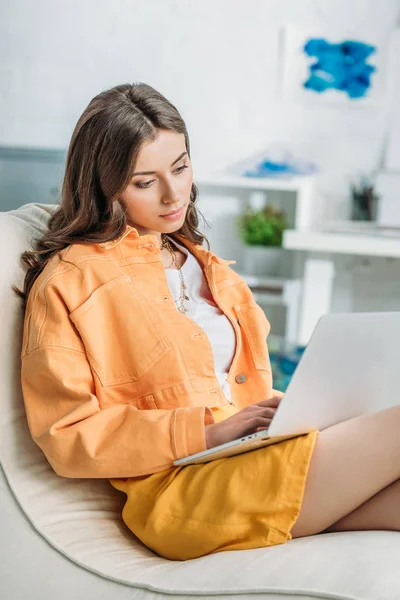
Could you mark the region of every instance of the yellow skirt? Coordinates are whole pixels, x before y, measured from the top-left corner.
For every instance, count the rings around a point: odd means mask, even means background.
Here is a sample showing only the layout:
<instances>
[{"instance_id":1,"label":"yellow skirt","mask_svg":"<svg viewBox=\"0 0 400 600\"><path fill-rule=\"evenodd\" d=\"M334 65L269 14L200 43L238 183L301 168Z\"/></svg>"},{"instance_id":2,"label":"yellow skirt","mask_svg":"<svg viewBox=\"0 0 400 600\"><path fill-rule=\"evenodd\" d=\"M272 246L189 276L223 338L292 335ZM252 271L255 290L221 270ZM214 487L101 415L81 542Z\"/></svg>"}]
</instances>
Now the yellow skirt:
<instances>
[{"instance_id":1,"label":"yellow skirt","mask_svg":"<svg viewBox=\"0 0 400 600\"><path fill-rule=\"evenodd\" d=\"M281 544L291 539L291 530L300 512L308 469L318 432L314 432L243 454L202 464L176 467L143 477L109 480L113 486L128 496L121 516L128 528L148 547L160 556L173 560L186 560L222 551L249 549ZM216 423L238 410L231 406L213 410Z\"/></svg>"}]
</instances>

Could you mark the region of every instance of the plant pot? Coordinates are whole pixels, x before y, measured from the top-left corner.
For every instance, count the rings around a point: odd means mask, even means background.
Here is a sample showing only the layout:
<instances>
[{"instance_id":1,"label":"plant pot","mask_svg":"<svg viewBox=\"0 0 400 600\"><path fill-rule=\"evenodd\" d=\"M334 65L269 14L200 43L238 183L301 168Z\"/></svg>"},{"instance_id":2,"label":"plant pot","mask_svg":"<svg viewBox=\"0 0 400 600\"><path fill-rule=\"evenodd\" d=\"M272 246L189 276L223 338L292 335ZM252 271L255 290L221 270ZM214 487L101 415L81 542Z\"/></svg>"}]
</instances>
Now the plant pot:
<instances>
[{"instance_id":1,"label":"plant pot","mask_svg":"<svg viewBox=\"0 0 400 600\"><path fill-rule=\"evenodd\" d=\"M244 259L244 265L245 273L256 276L277 276L279 273L282 254L282 247L254 246L245 246Z\"/></svg>"}]
</instances>

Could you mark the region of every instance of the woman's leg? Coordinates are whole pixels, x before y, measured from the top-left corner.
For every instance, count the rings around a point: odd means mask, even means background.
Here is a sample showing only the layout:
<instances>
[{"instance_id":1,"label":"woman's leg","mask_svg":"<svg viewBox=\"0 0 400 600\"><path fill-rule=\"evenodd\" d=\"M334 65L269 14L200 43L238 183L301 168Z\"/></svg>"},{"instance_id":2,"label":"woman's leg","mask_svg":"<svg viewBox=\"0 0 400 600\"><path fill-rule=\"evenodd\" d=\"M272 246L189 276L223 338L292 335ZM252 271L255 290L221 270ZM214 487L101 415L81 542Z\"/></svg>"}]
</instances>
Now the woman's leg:
<instances>
[{"instance_id":1,"label":"woman's leg","mask_svg":"<svg viewBox=\"0 0 400 600\"><path fill-rule=\"evenodd\" d=\"M373 530L387 530L400 531L400 480L397 481L385 488L359 507L326 529L323 533L342 531Z\"/></svg>"},{"instance_id":2,"label":"woman's leg","mask_svg":"<svg viewBox=\"0 0 400 600\"><path fill-rule=\"evenodd\" d=\"M315 447L310 463L301 511L291 533L293 538L311 535L322 532L366 502L376 494L400 478L400 405L337 424L320 432Z\"/></svg>"}]
</instances>

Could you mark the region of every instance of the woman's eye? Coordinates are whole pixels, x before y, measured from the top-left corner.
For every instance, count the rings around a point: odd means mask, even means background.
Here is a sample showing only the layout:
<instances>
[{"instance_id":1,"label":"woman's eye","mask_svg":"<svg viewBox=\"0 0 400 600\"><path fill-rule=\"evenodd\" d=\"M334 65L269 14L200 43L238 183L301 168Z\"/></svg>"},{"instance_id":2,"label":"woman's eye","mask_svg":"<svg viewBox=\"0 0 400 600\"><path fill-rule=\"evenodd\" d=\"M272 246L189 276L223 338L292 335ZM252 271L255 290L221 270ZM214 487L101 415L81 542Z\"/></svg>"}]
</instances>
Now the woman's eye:
<instances>
[{"instance_id":1,"label":"woman's eye","mask_svg":"<svg viewBox=\"0 0 400 600\"><path fill-rule=\"evenodd\" d=\"M136 186L139 188L143 188L150 187L148 186L152 183L152 179L151 181L149 181L141 183L136 183Z\"/></svg>"},{"instance_id":2,"label":"woman's eye","mask_svg":"<svg viewBox=\"0 0 400 600\"><path fill-rule=\"evenodd\" d=\"M149 180L151 181L137 183L134 185L139 188L145 188L149 187L154 180ZM184 172L188 167L189 166L185 164L183 165L174 171L175 173L180 174Z\"/></svg>"},{"instance_id":3,"label":"woman's eye","mask_svg":"<svg viewBox=\"0 0 400 600\"><path fill-rule=\"evenodd\" d=\"M178 174L183 172L184 170L188 168L188 167L186 164L182 166L175 170L176 174L177 172Z\"/></svg>"}]
</instances>

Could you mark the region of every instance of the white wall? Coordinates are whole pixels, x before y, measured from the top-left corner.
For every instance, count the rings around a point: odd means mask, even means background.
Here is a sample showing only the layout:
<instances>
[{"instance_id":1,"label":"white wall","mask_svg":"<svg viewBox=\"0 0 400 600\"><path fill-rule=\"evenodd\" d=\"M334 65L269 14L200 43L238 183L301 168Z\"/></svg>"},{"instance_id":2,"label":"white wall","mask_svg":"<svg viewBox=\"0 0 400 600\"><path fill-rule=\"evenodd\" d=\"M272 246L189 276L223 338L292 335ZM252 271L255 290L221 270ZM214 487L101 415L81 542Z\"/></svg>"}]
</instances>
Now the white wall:
<instances>
[{"instance_id":1,"label":"white wall","mask_svg":"<svg viewBox=\"0 0 400 600\"><path fill-rule=\"evenodd\" d=\"M346 196L350 177L357 172L368 172L380 164L388 125L389 95L377 109L347 108L315 108L300 106L281 97L279 65L282 27L288 23L340 27L348 24L365 39L388 36L398 23L400 0L174 0L1 0L0 24L0 145L66 148L77 119L92 97L104 89L123 82L144 81L157 88L179 108L189 127L195 173L219 169L275 142L289 142L294 150L319 163L323 171L320 183L320 198L327 216L343 216L346 212ZM205 201L201 206L205 215L212 219L214 213ZM396 278L397 270L388 264L387 276ZM228 200L224 204L231 212L237 210L235 203ZM357 277L369 281L374 278L369 271ZM222 201L217 210L223 222ZM372 283L369 289L383 289L379 280L379 288ZM363 284L363 297L369 296ZM380 262L379 273L386 272Z\"/></svg>"},{"instance_id":2,"label":"white wall","mask_svg":"<svg viewBox=\"0 0 400 600\"><path fill-rule=\"evenodd\" d=\"M293 147L319 163L324 170L321 188L330 193L328 214L341 202L339 196L347 190L348 176L354 172L373 168L380 160L387 119L387 102L377 110L325 108L316 110L282 101L279 91L280 79L278 72L281 28L287 23L297 23L340 26L349 24L362 35L385 36L394 28L400 8L400 0L239 0L83 0L2 0L0 24L0 145L22 145L46 147L66 147L76 120L91 98L102 90L122 82L145 81L158 89L177 105L187 122L191 138L195 168L201 170L218 169L276 141L290 141Z\"/></svg>"}]
</instances>

